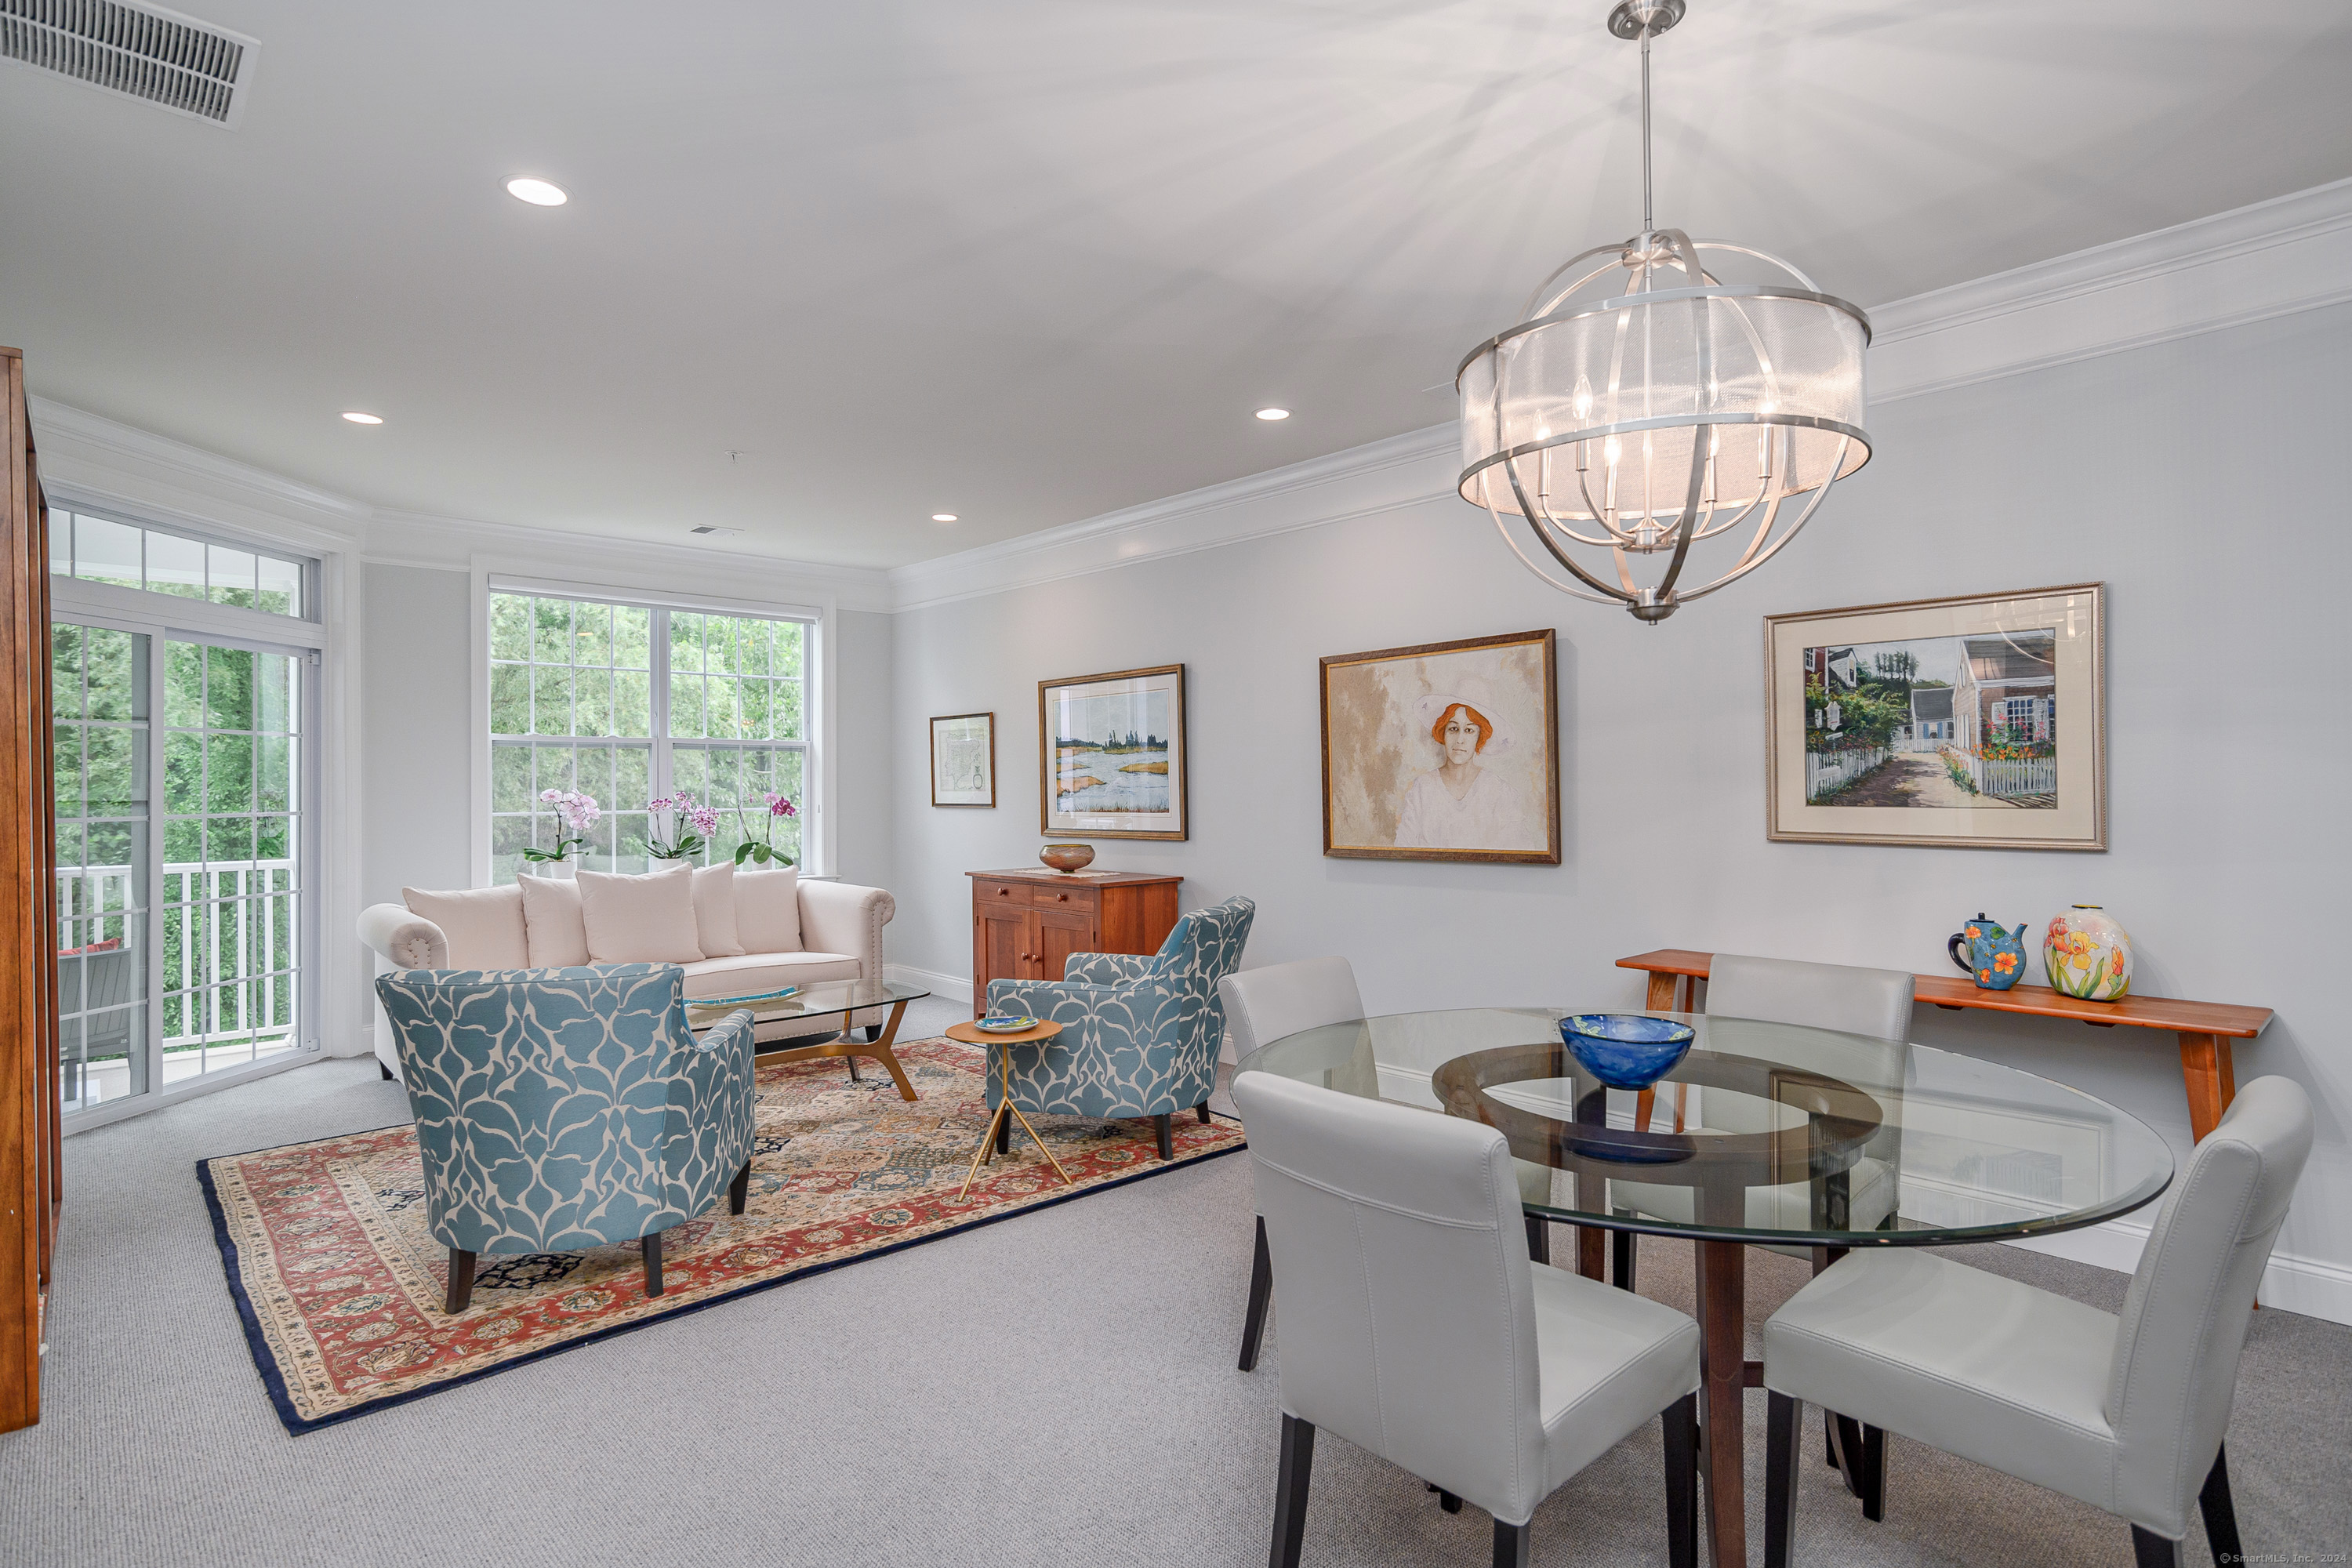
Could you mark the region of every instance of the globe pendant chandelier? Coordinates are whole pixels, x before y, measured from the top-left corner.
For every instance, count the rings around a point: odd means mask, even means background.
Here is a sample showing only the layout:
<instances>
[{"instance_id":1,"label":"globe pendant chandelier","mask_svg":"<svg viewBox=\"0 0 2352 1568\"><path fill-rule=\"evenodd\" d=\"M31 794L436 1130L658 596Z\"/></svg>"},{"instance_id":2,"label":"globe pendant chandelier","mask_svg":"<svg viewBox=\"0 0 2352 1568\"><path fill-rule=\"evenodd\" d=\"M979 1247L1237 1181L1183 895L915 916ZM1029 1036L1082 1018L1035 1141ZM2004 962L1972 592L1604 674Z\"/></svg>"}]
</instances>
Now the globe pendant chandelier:
<instances>
[{"instance_id":1,"label":"globe pendant chandelier","mask_svg":"<svg viewBox=\"0 0 2352 1568\"><path fill-rule=\"evenodd\" d=\"M1651 202L1650 40L1683 18L1686 0L1623 0L1608 17L1612 34L1641 45L1643 230L1633 238L1588 249L1559 267L1531 295L1520 322L1479 344L1457 371L1464 458L1459 494L1489 512L1520 563L1553 587L1580 598L1623 606L1650 624L1763 565L1802 529L1833 484L1867 462L1864 361L1871 328L1861 309L1822 291L1796 267L1752 247L1655 226ZM1522 546L1522 525L1573 581L1558 578Z\"/></svg>"}]
</instances>

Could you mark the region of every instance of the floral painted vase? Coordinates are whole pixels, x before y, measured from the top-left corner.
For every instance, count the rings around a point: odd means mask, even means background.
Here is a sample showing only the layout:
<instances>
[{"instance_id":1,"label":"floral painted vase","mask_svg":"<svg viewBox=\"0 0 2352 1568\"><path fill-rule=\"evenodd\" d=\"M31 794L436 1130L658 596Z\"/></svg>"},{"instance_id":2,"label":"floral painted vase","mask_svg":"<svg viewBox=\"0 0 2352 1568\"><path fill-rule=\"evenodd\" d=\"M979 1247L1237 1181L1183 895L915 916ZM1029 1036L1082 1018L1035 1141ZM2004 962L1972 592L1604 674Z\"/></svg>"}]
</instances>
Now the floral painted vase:
<instances>
[{"instance_id":1,"label":"floral painted vase","mask_svg":"<svg viewBox=\"0 0 2352 1568\"><path fill-rule=\"evenodd\" d=\"M2117 922L2104 914L2098 905L2078 905L2053 918L2047 931L2043 952L2045 967L2052 988L2060 994L2084 1000L2116 1001L2128 993L2132 959L2129 935Z\"/></svg>"},{"instance_id":2,"label":"floral painted vase","mask_svg":"<svg viewBox=\"0 0 2352 1568\"><path fill-rule=\"evenodd\" d=\"M1968 921L1963 931L1948 938L1948 950L1957 965L1969 973L1980 989L2007 990L2016 985L2026 966L2022 942L2025 927L2022 921L2015 930L2005 931L1981 912Z\"/></svg>"}]
</instances>

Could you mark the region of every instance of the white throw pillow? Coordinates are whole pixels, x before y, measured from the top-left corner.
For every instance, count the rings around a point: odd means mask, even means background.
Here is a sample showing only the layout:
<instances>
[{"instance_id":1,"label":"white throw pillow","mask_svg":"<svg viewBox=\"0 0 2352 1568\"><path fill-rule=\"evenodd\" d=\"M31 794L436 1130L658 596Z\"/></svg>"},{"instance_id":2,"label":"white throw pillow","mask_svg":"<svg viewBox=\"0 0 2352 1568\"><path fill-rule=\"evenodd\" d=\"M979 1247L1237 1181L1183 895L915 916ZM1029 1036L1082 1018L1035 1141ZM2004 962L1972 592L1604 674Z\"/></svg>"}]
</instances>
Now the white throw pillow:
<instances>
[{"instance_id":1,"label":"white throw pillow","mask_svg":"<svg viewBox=\"0 0 2352 1568\"><path fill-rule=\"evenodd\" d=\"M746 952L739 939L733 879L737 867L730 861L699 868L693 873L693 900L698 946L703 958L742 956Z\"/></svg>"},{"instance_id":2,"label":"white throw pillow","mask_svg":"<svg viewBox=\"0 0 2352 1568\"><path fill-rule=\"evenodd\" d=\"M410 912L433 922L443 931L448 949L447 963L454 969L495 970L520 968L530 966L522 896L519 889L509 887L447 891L430 891L403 887L403 899Z\"/></svg>"},{"instance_id":3,"label":"white throw pillow","mask_svg":"<svg viewBox=\"0 0 2352 1568\"><path fill-rule=\"evenodd\" d=\"M739 870L733 879L738 941L746 953L794 952L803 951L797 892L797 868L769 871Z\"/></svg>"},{"instance_id":4,"label":"white throw pillow","mask_svg":"<svg viewBox=\"0 0 2352 1568\"><path fill-rule=\"evenodd\" d=\"M668 868L636 876L581 871L578 879L589 956L593 963L693 963L700 960L694 908L694 868L689 863L679 862Z\"/></svg>"},{"instance_id":5,"label":"white throw pillow","mask_svg":"<svg viewBox=\"0 0 2352 1568\"><path fill-rule=\"evenodd\" d=\"M572 880L522 875L519 879L529 940L530 963L535 967L576 967L590 963L589 949L583 922L582 894Z\"/></svg>"}]
</instances>

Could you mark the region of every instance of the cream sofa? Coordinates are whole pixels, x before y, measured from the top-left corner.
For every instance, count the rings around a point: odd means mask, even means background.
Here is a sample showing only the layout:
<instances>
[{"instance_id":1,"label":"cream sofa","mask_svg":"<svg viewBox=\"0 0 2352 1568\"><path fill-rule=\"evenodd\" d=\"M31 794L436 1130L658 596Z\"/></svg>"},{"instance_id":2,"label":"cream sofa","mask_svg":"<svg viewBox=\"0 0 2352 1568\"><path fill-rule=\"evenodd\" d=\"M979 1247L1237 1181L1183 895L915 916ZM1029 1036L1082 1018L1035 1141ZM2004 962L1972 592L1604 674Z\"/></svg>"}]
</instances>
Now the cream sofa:
<instances>
[{"instance_id":1,"label":"cream sofa","mask_svg":"<svg viewBox=\"0 0 2352 1568\"><path fill-rule=\"evenodd\" d=\"M800 879L794 871L745 871L724 866L691 869L691 914L680 924L676 885L644 878L533 879L502 887L444 892L403 889L404 903L373 905L360 916L357 933L388 968L494 970L617 962L679 962L688 997L737 994L837 980L883 978L882 929L895 915L895 899L882 889ZM844 1017L762 1020L755 1034L762 1041L824 1036L857 1026L877 1038L887 1011L874 1008ZM396 1056L380 1014L373 1048L386 1079L398 1078ZM685 881L689 868L677 868L667 875Z\"/></svg>"}]
</instances>

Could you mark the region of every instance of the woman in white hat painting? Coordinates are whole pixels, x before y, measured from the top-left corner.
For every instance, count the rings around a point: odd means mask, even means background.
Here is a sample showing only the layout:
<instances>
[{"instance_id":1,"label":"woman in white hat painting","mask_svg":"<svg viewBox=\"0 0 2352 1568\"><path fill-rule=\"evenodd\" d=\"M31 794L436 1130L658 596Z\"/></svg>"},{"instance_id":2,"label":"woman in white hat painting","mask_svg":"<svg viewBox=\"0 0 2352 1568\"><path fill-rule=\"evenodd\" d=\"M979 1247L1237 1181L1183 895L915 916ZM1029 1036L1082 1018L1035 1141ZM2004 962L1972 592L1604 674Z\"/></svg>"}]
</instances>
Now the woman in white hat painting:
<instances>
[{"instance_id":1,"label":"woman in white hat painting","mask_svg":"<svg viewBox=\"0 0 2352 1568\"><path fill-rule=\"evenodd\" d=\"M1454 692L1427 694L1415 703L1414 722L1440 749L1443 760L1435 769L1418 774L1405 789L1393 841L1398 847L1491 850L1522 850L1544 846L1545 836L1526 793L1487 764L1509 751L1514 738L1496 716L1499 710L1481 680L1471 678L1456 681Z\"/></svg>"}]
</instances>

